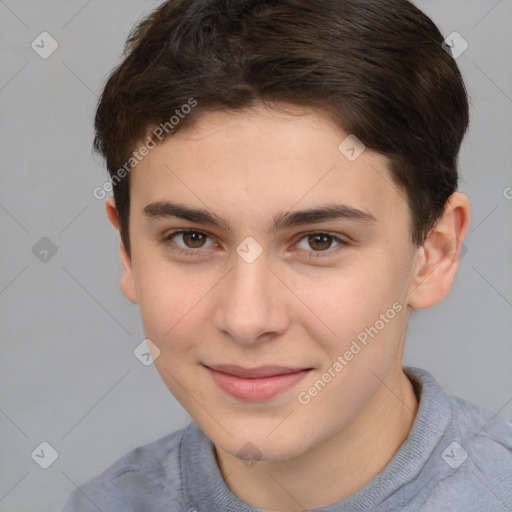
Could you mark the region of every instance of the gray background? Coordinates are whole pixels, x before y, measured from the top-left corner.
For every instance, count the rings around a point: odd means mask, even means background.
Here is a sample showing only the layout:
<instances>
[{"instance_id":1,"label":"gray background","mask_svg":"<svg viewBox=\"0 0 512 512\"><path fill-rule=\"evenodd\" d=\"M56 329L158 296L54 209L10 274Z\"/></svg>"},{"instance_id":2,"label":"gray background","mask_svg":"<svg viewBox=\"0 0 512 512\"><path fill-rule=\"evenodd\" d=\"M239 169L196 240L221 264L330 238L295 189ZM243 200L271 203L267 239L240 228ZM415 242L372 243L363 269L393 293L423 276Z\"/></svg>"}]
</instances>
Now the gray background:
<instances>
[{"instance_id":1,"label":"gray background","mask_svg":"<svg viewBox=\"0 0 512 512\"><path fill-rule=\"evenodd\" d=\"M99 473L130 449L185 425L190 419L164 386L153 366L145 367L133 356L133 349L144 339L138 308L127 301L119 290L118 240L104 213L104 204L93 197L92 190L104 183L107 175L100 158L91 152L93 110L105 75L119 60L123 43L132 25L160 2L136 0L76 0L70 1L0 0L0 34L2 47L0 73L2 184L0 191L0 224L2 236L0 287L1 334L0 401L0 512L57 511L73 488ZM468 195L472 204L472 220L457 278L450 294L439 306L415 313L410 324L405 363L430 370L448 392L478 403L512 421L512 272L512 202L503 191L512 186L511 157L512 93L512 2L508 0L417 1L434 20L445 36L456 30L469 42L469 49L457 59L467 83L471 99L472 124L461 154L461 191ZM44 440L58 451L58 458L46 471L37 465L30 454ZM30 46L42 31L48 31L60 46L48 59L42 59ZM58 248L56 254L41 262L31 249L45 236Z\"/></svg>"}]
</instances>

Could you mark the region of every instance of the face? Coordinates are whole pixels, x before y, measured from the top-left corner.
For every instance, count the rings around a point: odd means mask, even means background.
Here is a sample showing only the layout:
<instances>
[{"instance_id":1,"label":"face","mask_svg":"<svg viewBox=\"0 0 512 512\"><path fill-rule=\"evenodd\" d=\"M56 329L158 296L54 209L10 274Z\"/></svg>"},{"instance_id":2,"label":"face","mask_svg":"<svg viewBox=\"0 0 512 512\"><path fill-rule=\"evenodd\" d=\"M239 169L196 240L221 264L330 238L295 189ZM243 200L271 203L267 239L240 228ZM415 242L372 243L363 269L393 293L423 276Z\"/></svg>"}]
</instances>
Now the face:
<instances>
[{"instance_id":1,"label":"face","mask_svg":"<svg viewBox=\"0 0 512 512\"><path fill-rule=\"evenodd\" d=\"M130 215L131 259L125 256L122 289L129 299L139 304L146 336L160 351L154 363L167 387L216 446L235 456L251 449L264 460L287 460L323 442L351 423L378 393L382 380L401 370L403 343L408 317L407 298L412 286L412 272L416 251L410 240L410 216L404 193L393 183L384 157L366 149L355 161L338 148L347 135L320 114L295 107L292 115L259 107L237 113L206 113L194 127L178 133L150 152L130 173ZM323 213L306 212L327 208Z\"/></svg>"}]
</instances>

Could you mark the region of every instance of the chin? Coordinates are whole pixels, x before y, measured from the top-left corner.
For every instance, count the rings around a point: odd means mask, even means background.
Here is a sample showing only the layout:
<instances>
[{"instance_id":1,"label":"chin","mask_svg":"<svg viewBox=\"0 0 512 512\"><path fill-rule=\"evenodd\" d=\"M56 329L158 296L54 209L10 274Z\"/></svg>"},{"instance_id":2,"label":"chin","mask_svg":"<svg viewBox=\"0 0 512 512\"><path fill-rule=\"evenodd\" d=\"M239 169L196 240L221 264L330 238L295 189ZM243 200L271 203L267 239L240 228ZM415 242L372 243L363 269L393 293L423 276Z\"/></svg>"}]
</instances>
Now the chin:
<instances>
[{"instance_id":1,"label":"chin","mask_svg":"<svg viewBox=\"0 0 512 512\"><path fill-rule=\"evenodd\" d=\"M234 434L235 437L230 437L224 433L221 438L211 437L207 434L217 447L237 458L248 461L263 461L274 462L285 461L296 457L302 454L307 448L303 441L308 435L292 435L289 430L283 430L280 436L276 431L269 435L272 429L260 429L256 430L254 427L246 430L239 429L238 432L244 432L243 436Z\"/></svg>"}]
</instances>

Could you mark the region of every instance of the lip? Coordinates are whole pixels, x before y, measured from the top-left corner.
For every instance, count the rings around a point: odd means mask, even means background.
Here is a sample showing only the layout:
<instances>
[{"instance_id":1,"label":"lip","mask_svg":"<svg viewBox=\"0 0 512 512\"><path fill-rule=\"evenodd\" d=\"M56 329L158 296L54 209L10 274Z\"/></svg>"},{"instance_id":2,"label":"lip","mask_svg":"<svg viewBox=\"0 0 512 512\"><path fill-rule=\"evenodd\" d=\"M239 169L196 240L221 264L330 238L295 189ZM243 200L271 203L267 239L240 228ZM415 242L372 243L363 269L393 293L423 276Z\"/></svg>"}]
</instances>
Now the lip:
<instances>
[{"instance_id":1,"label":"lip","mask_svg":"<svg viewBox=\"0 0 512 512\"><path fill-rule=\"evenodd\" d=\"M233 365L223 365L205 366L215 383L225 392L236 398L247 401L261 401L270 399L292 387L311 371L311 368L294 368L279 366L262 366L254 368L245 368Z\"/></svg>"}]
</instances>

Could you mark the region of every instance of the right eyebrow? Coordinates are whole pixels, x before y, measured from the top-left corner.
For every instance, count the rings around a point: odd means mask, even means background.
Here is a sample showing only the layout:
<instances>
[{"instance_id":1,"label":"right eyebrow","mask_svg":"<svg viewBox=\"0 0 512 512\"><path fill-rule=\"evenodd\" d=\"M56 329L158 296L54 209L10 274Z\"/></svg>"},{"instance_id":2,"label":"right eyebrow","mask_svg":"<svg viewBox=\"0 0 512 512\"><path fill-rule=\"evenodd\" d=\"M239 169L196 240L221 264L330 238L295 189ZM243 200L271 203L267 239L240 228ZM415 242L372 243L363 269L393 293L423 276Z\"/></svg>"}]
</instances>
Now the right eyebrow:
<instances>
[{"instance_id":1,"label":"right eyebrow","mask_svg":"<svg viewBox=\"0 0 512 512\"><path fill-rule=\"evenodd\" d=\"M145 216L151 218L158 218L160 219L174 217L202 224L206 224L217 227L220 227L232 233L232 229L227 221L213 213L203 209L197 208L193 208L177 203L166 201L160 201L158 202L151 203L144 207L143 211Z\"/></svg>"}]
</instances>

